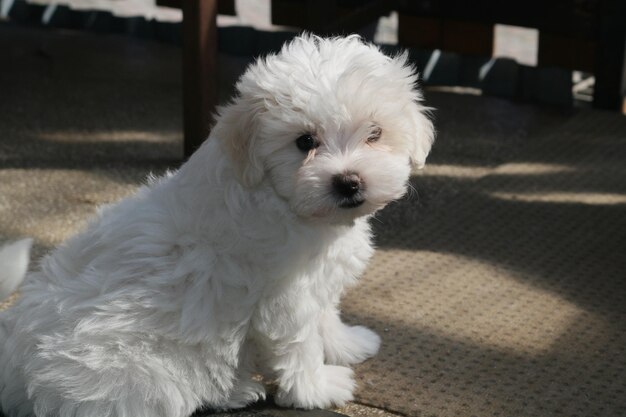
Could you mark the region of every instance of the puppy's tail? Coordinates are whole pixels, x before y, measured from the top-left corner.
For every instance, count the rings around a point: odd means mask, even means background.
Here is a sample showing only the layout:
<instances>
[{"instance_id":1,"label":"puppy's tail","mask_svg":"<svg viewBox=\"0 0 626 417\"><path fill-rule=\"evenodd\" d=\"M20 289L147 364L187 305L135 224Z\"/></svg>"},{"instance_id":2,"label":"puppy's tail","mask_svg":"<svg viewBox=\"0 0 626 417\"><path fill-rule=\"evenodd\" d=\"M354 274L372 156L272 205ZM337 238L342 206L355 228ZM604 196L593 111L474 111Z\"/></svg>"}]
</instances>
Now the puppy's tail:
<instances>
[{"instance_id":1,"label":"puppy's tail","mask_svg":"<svg viewBox=\"0 0 626 417\"><path fill-rule=\"evenodd\" d=\"M0 248L0 301L4 300L17 289L25 277L28 267L31 247L33 242L32 238L26 238Z\"/></svg>"}]
</instances>

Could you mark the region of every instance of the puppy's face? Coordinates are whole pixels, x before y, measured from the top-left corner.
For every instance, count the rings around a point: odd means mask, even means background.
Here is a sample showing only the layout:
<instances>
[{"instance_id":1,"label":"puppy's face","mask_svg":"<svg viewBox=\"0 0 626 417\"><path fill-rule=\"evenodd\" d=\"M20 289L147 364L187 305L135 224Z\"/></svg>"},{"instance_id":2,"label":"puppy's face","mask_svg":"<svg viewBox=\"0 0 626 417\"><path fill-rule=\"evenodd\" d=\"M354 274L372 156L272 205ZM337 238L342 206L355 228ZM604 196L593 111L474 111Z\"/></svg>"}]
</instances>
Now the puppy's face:
<instances>
[{"instance_id":1,"label":"puppy's face","mask_svg":"<svg viewBox=\"0 0 626 417\"><path fill-rule=\"evenodd\" d=\"M433 140L432 123L424 116L419 93L415 88L416 76L404 57L390 58L355 37L328 40L312 37L300 37L284 47L280 54L256 62L242 77L237 86L239 95L231 105L222 108L214 133L224 144L234 162L241 181L249 187L268 180L277 194L284 199L298 216L334 223L348 223L358 217L372 213L405 194L412 166L422 166Z\"/></svg>"}]
</instances>

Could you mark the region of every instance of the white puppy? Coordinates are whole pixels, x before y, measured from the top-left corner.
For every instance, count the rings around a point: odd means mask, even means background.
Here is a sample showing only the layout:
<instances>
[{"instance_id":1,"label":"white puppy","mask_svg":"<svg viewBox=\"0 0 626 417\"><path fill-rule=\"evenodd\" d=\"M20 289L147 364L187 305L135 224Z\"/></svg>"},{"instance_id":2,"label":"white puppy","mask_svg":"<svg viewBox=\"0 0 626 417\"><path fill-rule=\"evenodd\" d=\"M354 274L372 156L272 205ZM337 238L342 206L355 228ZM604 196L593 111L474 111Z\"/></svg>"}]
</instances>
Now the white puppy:
<instances>
[{"instance_id":1,"label":"white puppy","mask_svg":"<svg viewBox=\"0 0 626 417\"><path fill-rule=\"evenodd\" d=\"M433 128L422 107L414 70L406 63L406 55L391 58L356 37L326 39L305 35L284 46L281 52L256 61L239 80L235 100L221 109L210 137L179 171L155 180L115 206L104 207L86 229L44 258L39 269L26 277L18 304L0 314L0 402L7 417L30 415L56 417L186 417L199 407L226 409L241 407L265 397L265 387L250 376L260 371L277 382L277 404L305 408L339 406L351 399L354 386L350 366L376 354L381 339L366 327L345 325L340 319L338 305L343 289L357 280L373 251L368 217L406 192L411 166L423 166L433 140ZM5 277L11 290L19 278ZM13 265L13 276L25 268Z\"/></svg>"}]
</instances>

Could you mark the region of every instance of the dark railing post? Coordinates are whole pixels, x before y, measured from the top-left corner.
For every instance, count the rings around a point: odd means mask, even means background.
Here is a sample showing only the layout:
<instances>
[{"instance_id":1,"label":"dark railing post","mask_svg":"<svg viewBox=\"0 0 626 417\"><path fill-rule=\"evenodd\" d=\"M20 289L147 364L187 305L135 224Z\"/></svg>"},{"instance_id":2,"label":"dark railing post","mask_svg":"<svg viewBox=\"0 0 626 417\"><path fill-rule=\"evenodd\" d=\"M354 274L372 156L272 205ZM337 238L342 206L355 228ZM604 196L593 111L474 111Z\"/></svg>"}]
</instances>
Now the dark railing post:
<instances>
[{"instance_id":1,"label":"dark railing post","mask_svg":"<svg viewBox=\"0 0 626 417\"><path fill-rule=\"evenodd\" d=\"M625 54L626 42L626 4L621 0L603 0L599 18L599 31L596 43L597 50L595 68L594 107L613 110L623 110L626 81L626 58Z\"/></svg>"},{"instance_id":2,"label":"dark railing post","mask_svg":"<svg viewBox=\"0 0 626 417\"><path fill-rule=\"evenodd\" d=\"M184 134L184 151L185 157L190 156L208 136L210 129L211 117L217 103L218 94L217 89L217 0L182 0L183 18L183 80Z\"/></svg>"}]
</instances>

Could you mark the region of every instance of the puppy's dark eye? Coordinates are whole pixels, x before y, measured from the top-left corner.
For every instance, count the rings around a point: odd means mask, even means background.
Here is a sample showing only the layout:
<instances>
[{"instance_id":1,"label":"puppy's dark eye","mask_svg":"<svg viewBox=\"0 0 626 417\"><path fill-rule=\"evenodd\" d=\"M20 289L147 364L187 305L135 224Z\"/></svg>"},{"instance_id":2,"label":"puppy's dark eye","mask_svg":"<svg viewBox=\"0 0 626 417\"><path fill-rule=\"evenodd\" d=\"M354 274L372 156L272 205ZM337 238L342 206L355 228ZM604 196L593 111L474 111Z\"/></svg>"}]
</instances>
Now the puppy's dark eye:
<instances>
[{"instance_id":1,"label":"puppy's dark eye","mask_svg":"<svg viewBox=\"0 0 626 417\"><path fill-rule=\"evenodd\" d=\"M299 149L304 152L307 152L318 147L319 146L319 142L315 137L310 134L306 134L301 136L296 139L296 144Z\"/></svg>"},{"instance_id":2,"label":"puppy's dark eye","mask_svg":"<svg viewBox=\"0 0 626 417\"><path fill-rule=\"evenodd\" d=\"M382 132L382 128L378 126L374 126L367 139L367 143L372 143L377 141L381 138Z\"/></svg>"}]
</instances>

